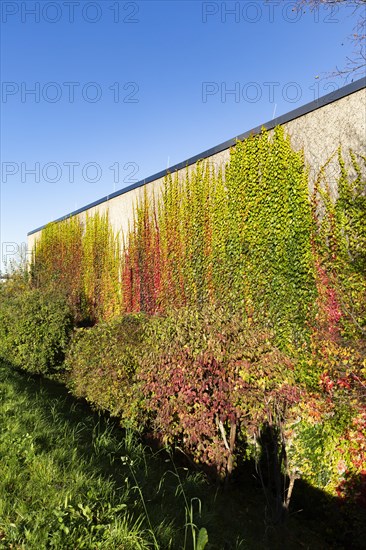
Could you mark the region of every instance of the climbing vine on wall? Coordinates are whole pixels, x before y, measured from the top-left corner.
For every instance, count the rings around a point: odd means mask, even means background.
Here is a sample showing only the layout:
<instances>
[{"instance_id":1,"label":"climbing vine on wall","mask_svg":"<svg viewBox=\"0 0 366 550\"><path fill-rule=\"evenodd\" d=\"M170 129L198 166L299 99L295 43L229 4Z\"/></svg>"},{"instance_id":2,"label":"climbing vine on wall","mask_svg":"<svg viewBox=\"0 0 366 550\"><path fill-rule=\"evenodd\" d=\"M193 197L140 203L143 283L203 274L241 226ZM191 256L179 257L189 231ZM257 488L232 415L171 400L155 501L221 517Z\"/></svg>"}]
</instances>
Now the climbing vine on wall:
<instances>
[{"instance_id":1,"label":"climbing vine on wall","mask_svg":"<svg viewBox=\"0 0 366 550\"><path fill-rule=\"evenodd\" d=\"M334 199L325 176L325 167L321 170L315 183L312 201L314 222L313 253L316 271L317 298L315 304L315 315L311 322L311 358L308 369L319 385L326 408L321 421L306 431L312 435L319 459L309 476L320 475L330 490L343 497L351 495L359 503L366 503L366 449L364 436L366 412L366 249L366 204L365 157L349 151L346 157L339 148L335 154L338 158L339 174L337 184L338 196ZM322 437L313 436L319 429L323 433ZM307 439L300 439L302 445ZM302 448L302 457L306 454Z\"/></svg>"},{"instance_id":2,"label":"climbing vine on wall","mask_svg":"<svg viewBox=\"0 0 366 550\"><path fill-rule=\"evenodd\" d=\"M67 295L76 320L79 321L82 315L81 311L82 293L82 227L79 220L75 217L60 223L54 223L48 224L42 232L40 237L36 242L35 248L33 254L31 269L33 285L41 289L49 287L53 287Z\"/></svg>"},{"instance_id":3,"label":"climbing vine on wall","mask_svg":"<svg viewBox=\"0 0 366 550\"><path fill-rule=\"evenodd\" d=\"M31 268L33 285L40 288L53 287L62 292L66 295L74 313L75 322L92 322L102 319L107 319L121 313L120 259L120 246L118 238L114 234L107 215L103 216L96 214L92 216L87 216L84 222L75 217L56 223L49 224L42 232L40 238L36 241Z\"/></svg>"},{"instance_id":4,"label":"climbing vine on wall","mask_svg":"<svg viewBox=\"0 0 366 550\"><path fill-rule=\"evenodd\" d=\"M333 197L326 177L328 162L320 171L309 198L309 176L302 152L295 152L281 127L270 133L265 130L236 144L225 167L217 168L208 158L187 169L185 174L167 174L161 192L154 197L145 189L136 203L129 229L122 239L114 234L107 216L87 216L83 222L76 217L46 227L36 244L32 266L32 282L39 288L55 286L65 292L78 323L93 323L125 313L142 312L156 316L156 330L151 341L152 359L146 363L139 379L139 396L143 394L158 429L165 431L166 439L184 441L196 458L230 470L234 463L234 443L225 445L216 423L228 434L241 423L241 416L252 419L241 430L260 439L261 429L269 423L272 435L280 434L288 452L288 470L294 477L298 473L329 492L343 496L357 485L365 488L366 452L363 435L366 415L366 254L366 209L365 158L352 152L336 151L331 160L338 165L337 197ZM237 323L229 324L239 314L244 333L253 337L253 359L242 364L242 345L238 351ZM257 359L269 340L275 355L269 354L262 366ZM187 337L199 316L204 311L198 335ZM235 404L230 400L239 387L241 392ZM231 312L226 322L220 310ZM201 416L200 433L195 419ZM231 357L221 355L232 349Z\"/></svg>"},{"instance_id":5,"label":"climbing vine on wall","mask_svg":"<svg viewBox=\"0 0 366 550\"><path fill-rule=\"evenodd\" d=\"M101 216L97 213L93 216L87 216L83 232L82 247L83 293L87 306L89 318L93 321L100 319L108 319L114 317L120 313L121 309L120 264L120 247L118 237L115 236L109 221L108 215Z\"/></svg>"},{"instance_id":6,"label":"climbing vine on wall","mask_svg":"<svg viewBox=\"0 0 366 550\"><path fill-rule=\"evenodd\" d=\"M295 346L303 341L309 329L310 311L318 295L318 308L332 309L333 321L342 313L342 331L364 331L365 303L362 293L366 263L366 235L364 183L359 159L352 151L349 156L354 175L350 179L341 150L337 154L340 168L338 201L333 201L327 187L322 169L315 184L311 202L308 196L308 175L302 152L295 152L282 128L278 126L272 134L264 130L258 135L249 137L232 148L229 164L219 169L208 159L188 168L183 178L174 173L167 176L161 193L156 197L144 192L135 206L134 216L123 243L113 233L108 216L88 215L83 223L77 217L47 226L36 243L33 263L33 280L36 285L55 284L65 289L74 308L94 320L112 317L121 312L143 311L151 314L164 312L187 305L198 306L217 302L235 304L245 309L249 322L256 320L264 321L275 330L283 344ZM329 330L330 326L329 317L325 322Z\"/></svg>"},{"instance_id":7,"label":"climbing vine on wall","mask_svg":"<svg viewBox=\"0 0 366 550\"><path fill-rule=\"evenodd\" d=\"M281 128L277 128L272 137L264 129L259 136L252 136L232 149L230 161L224 173L216 170L209 160L200 162L181 179L175 174L166 177L163 193L157 205L150 204L146 194L136 207L134 224L127 239L125 273L128 282L125 306L131 310L142 309L149 312L163 311L189 304L197 306L214 302L227 302L245 306L249 317L266 318L285 342L296 341L301 337L310 304L314 295L314 270L311 253L311 239L312 221L303 155L292 150L289 140ZM129 288L137 289L133 301Z\"/></svg>"}]
</instances>

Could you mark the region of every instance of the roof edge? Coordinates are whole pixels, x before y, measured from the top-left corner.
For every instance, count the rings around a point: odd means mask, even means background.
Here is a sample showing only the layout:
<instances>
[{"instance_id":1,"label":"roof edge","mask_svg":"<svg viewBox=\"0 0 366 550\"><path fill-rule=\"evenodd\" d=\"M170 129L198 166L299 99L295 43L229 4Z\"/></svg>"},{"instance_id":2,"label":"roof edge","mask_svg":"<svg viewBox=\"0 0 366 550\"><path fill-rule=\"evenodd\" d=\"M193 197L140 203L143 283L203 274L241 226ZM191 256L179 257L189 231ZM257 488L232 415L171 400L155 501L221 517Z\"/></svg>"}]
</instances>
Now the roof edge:
<instances>
[{"instance_id":1,"label":"roof edge","mask_svg":"<svg viewBox=\"0 0 366 550\"><path fill-rule=\"evenodd\" d=\"M258 134L264 126L268 130L269 130L312 112L320 108L361 90L366 87L366 77L364 77L302 106L253 128L239 135L176 164L126 187L103 197L55 220L28 232L27 237L42 230L50 223L54 223L62 221L72 217L123 194L152 182L191 165L202 159L207 158L225 150L235 145L237 141L242 141L251 135Z\"/></svg>"}]
</instances>

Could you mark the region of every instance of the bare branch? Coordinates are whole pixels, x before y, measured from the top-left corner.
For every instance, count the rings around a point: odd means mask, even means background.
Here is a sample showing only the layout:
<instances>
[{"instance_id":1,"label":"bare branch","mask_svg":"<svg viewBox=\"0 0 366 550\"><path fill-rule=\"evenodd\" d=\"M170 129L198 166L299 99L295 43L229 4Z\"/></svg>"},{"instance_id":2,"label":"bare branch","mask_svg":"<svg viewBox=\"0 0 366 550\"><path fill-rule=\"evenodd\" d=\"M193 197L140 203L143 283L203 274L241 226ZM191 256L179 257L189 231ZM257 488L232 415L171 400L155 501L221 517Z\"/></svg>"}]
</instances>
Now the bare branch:
<instances>
[{"instance_id":1,"label":"bare branch","mask_svg":"<svg viewBox=\"0 0 366 550\"><path fill-rule=\"evenodd\" d=\"M347 80L351 76L364 76L366 72L366 49L365 45L366 33L366 0L298 0L298 10L308 6L311 11L318 9L322 6L326 6L343 5L353 7L352 15L357 17L357 21L354 26L353 32L348 38L355 45L355 50L352 57L347 57L346 62L344 67L340 69L336 67L335 71L327 74L326 78L335 77L343 77Z\"/></svg>"}]
</instances>

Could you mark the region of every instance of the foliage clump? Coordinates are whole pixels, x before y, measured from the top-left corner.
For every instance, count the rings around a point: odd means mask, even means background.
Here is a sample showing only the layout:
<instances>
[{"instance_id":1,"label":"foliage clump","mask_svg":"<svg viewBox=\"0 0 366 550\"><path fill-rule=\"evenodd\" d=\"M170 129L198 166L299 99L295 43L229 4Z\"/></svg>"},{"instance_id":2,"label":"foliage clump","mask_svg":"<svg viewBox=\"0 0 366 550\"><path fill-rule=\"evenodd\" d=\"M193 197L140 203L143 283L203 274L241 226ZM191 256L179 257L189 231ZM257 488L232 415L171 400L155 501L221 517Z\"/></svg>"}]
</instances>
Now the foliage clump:
<instances>
[{"instance_id":1,"label":"foliage clump","mask_svg":"<svg viewBox=\"0 0 366 550\"><path fill-rule=\"evenodd\" d=\"M125 427L133 425L133 411L138 402L134 386L134 376L138 364L143 338L143 330L147 319L142 315L131 314L106 322L102 322L91 328L79 328L74 336L67 355L65 365L70 387L75 395L84 398L97 408L110 411L112 415L120 417L121 421Z\"/></svg>"},{"instance_id":2,"label":"foliage clump","mask_svg":"<svg viewBox=\"0 0 366 550\"><path fill-rule=\"evenodd\" d=\"M175 443L191 454L195 460L213 466L219 474L231 473L234 465L237 441L240 436L259 433L260 427L269 420L270 401L280 401L281 392L287 391L294 382L292 361L275 347L274 334L257 326L248 326L244 313L221 306L209 306L202 309L183 308L165 318L155 317L148 327L145 343L145 353L142 359L138 375L141 390L145 397L144 406L149 413L154 430L161 435L166 443Z\"/></svg>"},{"instance_id":3,"label":"foliage clump","mask_svg":"<svg viewBox=\"0 0 366 550\"><path fill-rule=\"evenodd\" d=\"M303 341L305 323L314 295L314 269L311 250L312 217L307 187L307 173L302 152L295 152L280 126L271 134L266 131L238 143L231 151L230 161L224 170L217 170L209 161L200 163L181 180L177 174L167 176L161 198L157 205L145 194L136 209L135 222L128 237L123 260L123 302L125 311L166 312L183 306L200 307L205 304L226 303L234 307L244 308L248 317L252 317L275 328L279 341L288 345Z\"/></svg>"},{"instance_id":4,"label":"foliage clump","mask_svg":"<svg viewBox=\"0 0 366 550\"><path fill-rule=\"evenodd\" d=\"M67 358L69 382L76 394L120 416L125 425L139 424L157 438L179 447L193 459L214 469L222 477L231 473L239 457L255 456L259 475L278 520L288 505L294 481L299 476L327 492L358 504L365 502L366 449L364 439L366 424L366 255L365 158L353 152L336 151L331 161L338 162L338 196L332 197L326 177L326 164L320 171L309 198L309 179L303 153L294 151L282 127L270 133L264 130L233 147L228 165L218 168L208 161L200 161L182 177L178 173L167 176L160 196L152 197L145 192L135 204L134 218L122 244L113 232L107 216L88 217L83 222L76 218L48 226L37 241L32 264L29 312L23 304L24 315L32 315L32 308L58 289L66 300L76 325L95 327L78 331ZM22 341L0 327L4 350L16 350L18 362L35 366L27 354L35 353L31 333L25 324L21 326ZM63 333L52 330L61 343L42 335L53 327L52 321L35 329L40 349L64 346ZM63 354L50 358L42 351L40 365L53 365ZM4 306L2 316L12 316L18 305ZM47 320L48 311L44 305L39 309ZM266 468L272 471L271 477L264 475Z\"/></svg>"},{"instance_id":5,"label":"foliage clump","mask_svg":"<svg viewBox=\"0 0 366 550\"><path fill-rule=\"evenodd\" d=\"M59 223L52 223L45 227L35 245L31 266L31 279L33 287L43 289L55 289L64 294L71 308L75 324L89 326L101 320L111 318L120 312L119 256L120 252L118 237L114 235L107 215L102 216L97 213L93 216L87 215L84 222L75 217Z\"/></svg>"},{"instance_id":6,"label":"foliage clump","mask_svg":"<svg viewBox=\"0 0 366 550\"><path fill-rule=\"evenodd\" d=\"M62 364L69 341L72 329L72 316L68 305L63 295L52 291L46 291L24 287L21 292L5 284L1 289L0 328L0 354L1 358L16 367L24 369L32 373L51 374L59 369Z\"/></svg>"}]
</instances>

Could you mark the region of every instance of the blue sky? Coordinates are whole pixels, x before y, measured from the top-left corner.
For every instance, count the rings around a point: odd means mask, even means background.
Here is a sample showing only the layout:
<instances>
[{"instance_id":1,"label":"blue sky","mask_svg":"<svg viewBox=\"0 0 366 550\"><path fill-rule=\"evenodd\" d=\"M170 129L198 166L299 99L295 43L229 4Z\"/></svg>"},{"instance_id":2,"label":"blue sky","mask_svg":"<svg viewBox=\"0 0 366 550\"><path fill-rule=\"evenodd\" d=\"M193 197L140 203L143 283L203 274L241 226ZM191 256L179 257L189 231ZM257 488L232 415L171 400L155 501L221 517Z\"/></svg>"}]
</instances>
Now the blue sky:
<instances>
[{"instance_id":1,"label":"blue sky","mask_svg":"<svg viewBox=\"0 0 366 550\"><path fill-rule=\"evenodd\" d=\"M236 2L164 1L54 1L22 2L2 0L1 59L2 94L1 99L1 229L2 257L26 241L27 232L92 201L174 164L308 102L344 84L343 80L315 78L342 65L353 47L347 38L352 31L355 20L349 7L302 13L293 12L294 3L280 0L267 3L261 0Z\"/></svg>"}]
</instances>

